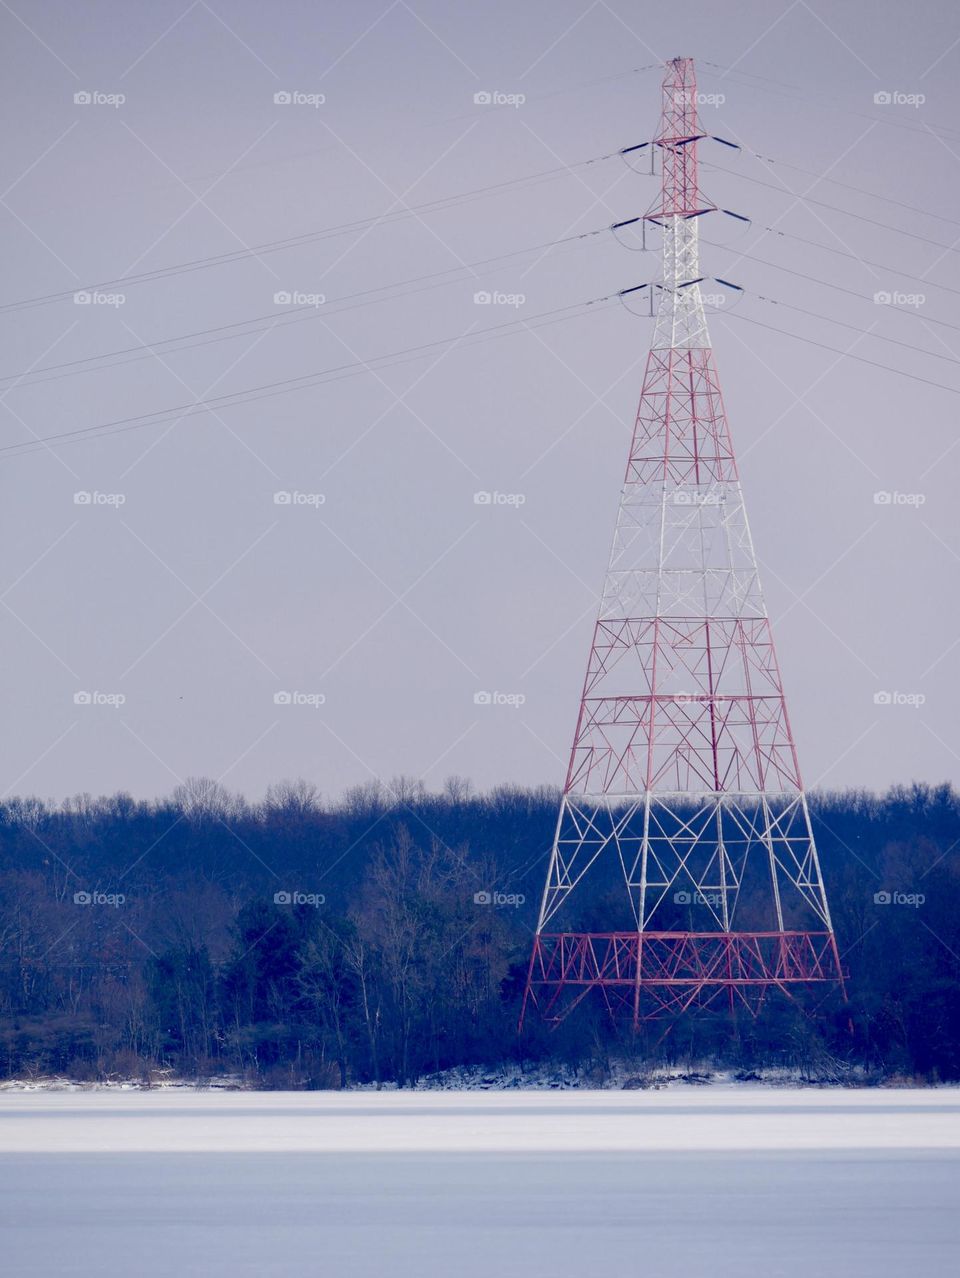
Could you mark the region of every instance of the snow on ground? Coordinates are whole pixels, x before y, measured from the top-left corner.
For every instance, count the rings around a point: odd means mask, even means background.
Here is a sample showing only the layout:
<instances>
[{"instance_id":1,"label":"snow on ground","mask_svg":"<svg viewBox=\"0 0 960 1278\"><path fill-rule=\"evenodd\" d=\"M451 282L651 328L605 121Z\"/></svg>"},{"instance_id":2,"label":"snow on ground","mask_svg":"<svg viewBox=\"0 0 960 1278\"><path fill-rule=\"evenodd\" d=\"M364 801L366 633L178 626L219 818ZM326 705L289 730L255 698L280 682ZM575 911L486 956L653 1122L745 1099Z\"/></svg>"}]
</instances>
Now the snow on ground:
<instances>
[{"instance_id":1,"label":"snow on ground","mask_svg":"<svg viewBox=\"0 0 960 1278\"><path fill-rule=\"evenodd\" d=\"M526 1278L619 1271L668 1278L717 1278L754 1271L770 1278L887 1278L952 1272L960 1240L960 1093L954 1090L774 1089L723 1084L638 1091L253 1093L179 1091L13 1092L0 1093L0 1225L4 1232L4 1272L12 1275L211 1276L376 1275L380 1278Z\"/></svg>"},{"instance_id":2,"label":"snow on ground","mask_svg":"<svg viewBox=\"0 0 960 1278\"><path fill-rule=\"evenodd\" d=\"M657 1066L639 1075L636 1063L612 1062L602 1070L582 1072L573 1067L548 1063L498 1066L488 1070L480 1066L456 1067L421 1077L413 1089L418 1091L521 1090L610 1089L741 1083L775 1086L867 1086L871 1082L863 1071L838 1066L814 1081L797 1068L768 1068L748 1072L717 1069L707 1061L682 1068ZM65 1091L69 1092L163 1090L196 1091L255 1090L255 1086L238 1075L214 1075L201 1079L175 1076L164 1070L153 1070L148 1079L115 1077L85 1083L59 1076L0 1080L0 1092L24 1092ZM396 1090L396 1083L387 1082L379 1087L373 1083L352 1083L351 1089L363 1091Z\"/></svg>"}]
</instances>

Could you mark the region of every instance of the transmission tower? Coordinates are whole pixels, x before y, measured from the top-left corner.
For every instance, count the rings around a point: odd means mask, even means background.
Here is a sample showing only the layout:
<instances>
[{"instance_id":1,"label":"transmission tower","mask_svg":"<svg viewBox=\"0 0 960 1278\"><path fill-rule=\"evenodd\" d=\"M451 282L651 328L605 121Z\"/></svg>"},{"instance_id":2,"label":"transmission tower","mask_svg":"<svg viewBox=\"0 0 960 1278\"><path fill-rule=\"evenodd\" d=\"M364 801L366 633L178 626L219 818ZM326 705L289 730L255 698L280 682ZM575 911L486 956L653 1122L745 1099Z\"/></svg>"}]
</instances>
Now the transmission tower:
<instances>
[{"instance_id":1,"label":"transmission tower","mask_svg":"<svg viewBox=\"0 0 960 1278\"><path fill-rule=\"evenodd\" d=\"M699 128L694 62L678 57L666 65L661 123L651 148L662 160L660 204L643 219L663 234L663 280L606 579L592 644L527 979L521 1021L535 1009L547 1020L558 1021L595 989L612 1013L628 1012L634 1022L714 1004L758 1010L767 991L824 983L843 987L843 978L701 299L698 248L699 217L715 209L700 194L697 175ZM593 893L577 892L589 874Z\"/></svg>"}]
</instances>

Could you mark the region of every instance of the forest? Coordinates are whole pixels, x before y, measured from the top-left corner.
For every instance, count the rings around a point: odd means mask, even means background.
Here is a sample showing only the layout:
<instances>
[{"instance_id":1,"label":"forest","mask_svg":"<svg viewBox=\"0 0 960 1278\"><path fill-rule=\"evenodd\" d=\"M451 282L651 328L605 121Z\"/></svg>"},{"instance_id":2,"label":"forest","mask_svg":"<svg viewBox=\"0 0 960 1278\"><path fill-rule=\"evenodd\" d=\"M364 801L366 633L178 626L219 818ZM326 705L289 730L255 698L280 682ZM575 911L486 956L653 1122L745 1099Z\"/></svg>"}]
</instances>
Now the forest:
<instances>
[{"instance_id":1,"label":"forest","mask_svg":"<svg viewBox=\"0 0 960 1278\"><path fill-rule=\"evenodd\" d=\"M263 1088L340 1088L359 1084L408 1086L449 1068L557 1065L601 1083L615 1060L631 1062L639 1075L659 1064L706 1062L740 1071L782 1067L819 1081L960 1080L960 797L948 785L895 787L882 795L852 790L811 795L811 812L843 963L849 974L847 1004L835 997L814 1010L776 997L758 1017L695 1014L636 1033L587 1004L555 1030L535 1022L517 1036L518 1011L559 796L555 790L503 786L478 795L463 778L450 777L438 793L400 776L387 784L372 782L329 802L306 781L277 784L255 805L208 780L192 779L160 801L81 796L56 804L28 797L0 803L0 1078L232 1079Z\"/></svg>"}]
</instances>

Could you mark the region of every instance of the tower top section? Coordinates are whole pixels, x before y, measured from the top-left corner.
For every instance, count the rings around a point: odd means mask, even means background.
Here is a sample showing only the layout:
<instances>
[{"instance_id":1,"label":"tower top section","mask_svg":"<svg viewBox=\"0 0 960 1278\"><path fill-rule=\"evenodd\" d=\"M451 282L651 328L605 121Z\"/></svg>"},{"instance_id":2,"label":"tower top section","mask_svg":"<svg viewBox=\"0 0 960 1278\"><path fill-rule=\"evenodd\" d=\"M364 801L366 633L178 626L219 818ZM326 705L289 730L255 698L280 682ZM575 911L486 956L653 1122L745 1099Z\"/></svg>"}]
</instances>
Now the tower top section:
<instances>
[{"instance_id":1,"label":"tower top section","mask_svg":"<svg viewBox=\"0 0 960 1278\"><path fill-rule=\"evenodd\" d=\"M658 215L664 217L676 216L687 217L703 211L703 205L698 188L697 165L697 144L702 136L698 120L696 75L692 58L675 58L666 64L662 88L662 114L655 142L661 153L662 169L662 200Z\"/></svg>"},{"instance_id":2,"label":"tower top section","mask_svg":"<svg viewBox=\"0 0 960 1278\"><path fill-rule=\"evenodd\" d=\"M646 215L646 220L660 226L663 238L663 275L652 349L709 347L710 341L699 286L700 272L698 234L699 215L707 211L699 191L697 171L697 145L704 135L700 132L697 108L697 89L693 59L676 58L666 64L662 88L662 114L654 145L661 155L662 181L659 206Z\"/></svg>"}]
</instances>

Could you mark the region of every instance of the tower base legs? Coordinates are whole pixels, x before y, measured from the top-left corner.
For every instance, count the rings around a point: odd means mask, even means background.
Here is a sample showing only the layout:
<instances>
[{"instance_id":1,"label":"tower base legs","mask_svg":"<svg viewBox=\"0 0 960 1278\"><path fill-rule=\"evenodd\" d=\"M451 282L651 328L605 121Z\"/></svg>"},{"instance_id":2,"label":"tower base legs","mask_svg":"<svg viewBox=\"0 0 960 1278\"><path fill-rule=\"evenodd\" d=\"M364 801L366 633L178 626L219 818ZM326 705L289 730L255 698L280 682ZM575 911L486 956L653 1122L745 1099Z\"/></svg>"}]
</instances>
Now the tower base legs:
<instances>
[{"instance_id":1,"label":"tower base legs","mask_svg":"<svg viewBox=\"0 0 960 1278\"><path fill-rule=\"evenodd\" d=\"M526 1016L536 1013L547 1022L559 1023L593 991L598 991L612 1016L629 1016L634 1024L722 1003L730 1007L743 1006L756 1016L769 990L777 989L789 996L793 988L833 983L843 992L844 980L833 932L784 931L780 932L689 932L539 933L535 939L520 1018L521 1030Z\"/></svg>"}]
</instances>

